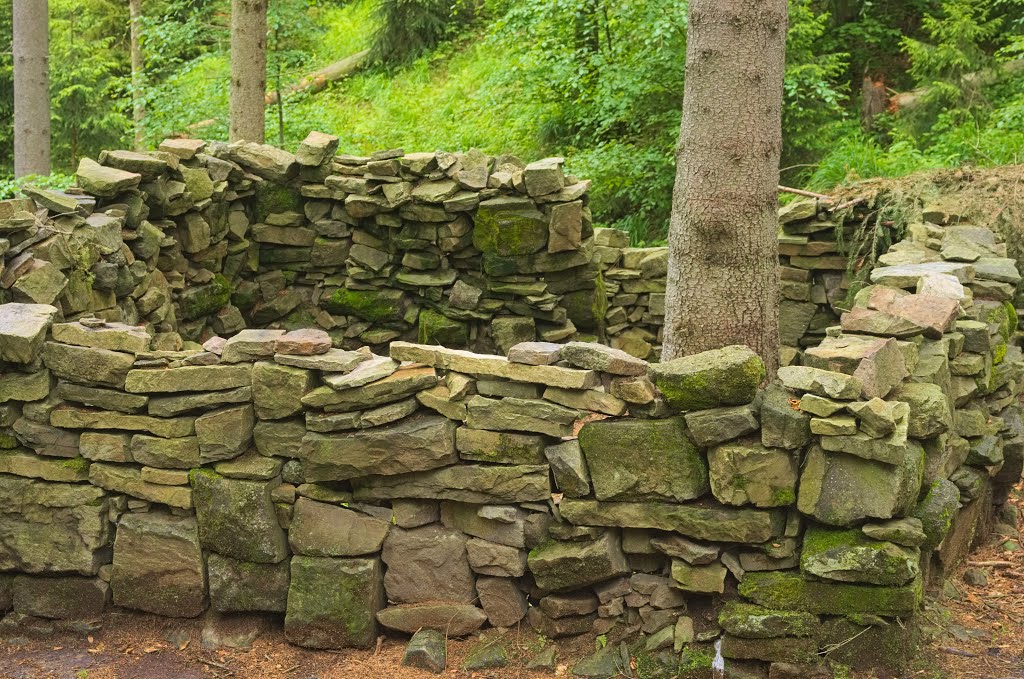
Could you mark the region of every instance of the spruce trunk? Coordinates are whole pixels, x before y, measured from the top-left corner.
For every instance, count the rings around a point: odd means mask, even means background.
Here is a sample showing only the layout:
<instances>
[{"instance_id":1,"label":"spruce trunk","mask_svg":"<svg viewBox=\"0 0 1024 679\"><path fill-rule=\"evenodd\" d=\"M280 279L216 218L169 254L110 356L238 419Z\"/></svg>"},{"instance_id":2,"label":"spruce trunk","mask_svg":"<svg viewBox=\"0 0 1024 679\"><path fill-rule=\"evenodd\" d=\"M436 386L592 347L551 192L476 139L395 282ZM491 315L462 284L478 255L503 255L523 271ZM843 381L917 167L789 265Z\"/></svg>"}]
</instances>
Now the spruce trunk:
<instances>
[{"instance_id":1,"label":"spruce trunk","mask_svg":"<svg viewBox=\"0 0 1024 679\"><path fill-rule=\"evenodd\" d=\"M746 344L760 355L772 376L779 363L777 196L781 142L781 116L785 44L788 20L786 0L694 0L690 1L685 88L669 241L670 255L666 301L666 321L662 361L733 344Z\"/></svg>"},{"instance_id":2,"label":"spruce trunk","mask_svg":"<svg viewBox=\"0 0 1024 679\"><path fill-rule=\"evenodd\" d=\"M50 116L48 62L48 0L13 0L14 119L14 169L15 177L35 174L47 176L50 172Z\"/></svg>"},{"instance_id":3,"label":"spruce trunk","mask_svg":"<svg viewBox=\"0 0 1024 679\"><path fill-rule=\"evenodd\" d=\"M230 100L230 124L229 137L230 141L243 140L262 143L264 139L265 119L267 20L267 0L232 0L231 35L231 77Z\"/></svg>"}]
</instances>

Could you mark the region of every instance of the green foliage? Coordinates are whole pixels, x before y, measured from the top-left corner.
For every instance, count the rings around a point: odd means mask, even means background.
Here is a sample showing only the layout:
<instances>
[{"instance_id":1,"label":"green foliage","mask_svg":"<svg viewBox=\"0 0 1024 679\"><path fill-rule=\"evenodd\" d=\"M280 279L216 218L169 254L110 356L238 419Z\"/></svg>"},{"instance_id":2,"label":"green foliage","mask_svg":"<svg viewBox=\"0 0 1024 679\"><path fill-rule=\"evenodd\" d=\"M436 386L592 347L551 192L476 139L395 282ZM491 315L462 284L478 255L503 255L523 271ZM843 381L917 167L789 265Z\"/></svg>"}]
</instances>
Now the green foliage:
<instances>
[{"instance_id":1,"label":"green foliage","mask_svg":"<svg viewBox=\"0 0 1024 679\"><path fill-rule=\"evenodd\" d=\"M22 186L31 185L37 188L64 190L74 182L74 176L58 173L45 176L35 175L27 175L17 179L9 178L0 178L0 200L17 197Z\"/></svg>"},{"instance_id":2,"label":"green foliage","mask_svg":"<svg viewBox=\"0 0 1024 679\"><path fill-rule=\"evenodd\" d=\"M458 29L474 17L476 8L473 2L458 2L452 5L452 0L375 0L374 15L377 25L373 35L370 56L372 62L393 66L407 62L434 48L445 38L456 33Z\"/></svg>"},{"instance_id":3,"label":"green foliage","mask_svg":"<svg viewBox=\"0 0 1024 679\"><path fill-rule=\"evenodd\" d=\"M54 167L72 170L82 156L95 154L98 149L115 147L122 144L130 128L125 87L130 75L125 69L123 50L112 33L122 34L124 30L111 17L117 17L109 0L54 0L50 5L50 64L60 64L60 68L50 68L51 144L51 159Z\"/></svg>"},{"instance_id":4,"label":"green foliage","mask_svg":"<svg viewBox=\"0 0 1024 679\"><path fill-rule=\"evenodd\" d=\"M510 153L527 160L550 155L565 156L570 173L594 180L591 205L597 224L629 229L634 245L660 243L668 229L685 71L687 0L337 0L274 0L268 14L268 88L284 92L280 106L267 109L267 138L291 149L313 128L338 134L343 152L363 153L385 147L464 150L474 146L492 154ZM1024 154L1024 45L1024 0L790 0L783 115L783 182L823 190L857 178L900 176L923 168L1018 162ZM131 144L131 94L127 5L119 0L51 0L51 67L54 169L70 173L78 157ZM229 90L229 0L146 0L142 22L144 138L151 146L172 133L226 139ZM0 177L11 174L12 114L11 3L0 3ZM922 88L916 108L875 117L869 133L862 130L859 95L865 76L895 92ZM373 64L315 94L289 89L309 73L369 47ZM0 189L10 195L16 188L8 181Z\"/></svg>"}]
</instances>

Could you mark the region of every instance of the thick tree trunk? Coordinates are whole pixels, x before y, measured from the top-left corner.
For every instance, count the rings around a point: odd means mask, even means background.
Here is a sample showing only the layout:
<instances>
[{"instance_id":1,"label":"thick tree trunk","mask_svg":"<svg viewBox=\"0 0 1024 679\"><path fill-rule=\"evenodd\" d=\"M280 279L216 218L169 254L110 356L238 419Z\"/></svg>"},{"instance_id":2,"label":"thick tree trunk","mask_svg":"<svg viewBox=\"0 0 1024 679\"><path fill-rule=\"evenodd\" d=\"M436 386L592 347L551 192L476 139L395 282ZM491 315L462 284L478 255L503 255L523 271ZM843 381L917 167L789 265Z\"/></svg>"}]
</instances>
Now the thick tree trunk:
<instances>
[{"instance_id":1,"label":"thick tree trunk","mask_svg":"<svg viewBox=\"0 0 1024 679\"><path fill-rule=\"evenodd\" d=\"M694 0L690 1L684 101L669 240L670 250L663 360L734 344L747 344L761 356L772 376L779 363L777 197L781 143L781 114L785 43L788 19L786 0Z\"/></svg>"},{"instance_id":2,"label":"thick tree trunk","mask_svg":"<svg viewBox=\"0 0 1024 679\"><path fill-rule=\"evenodd\" d=\"M267 0L232 0L231 35L231 65L230 126L229 137L231 141L240 140L263 142L265 122L264 117L266 89Z\"/></svg>"},{"instance_id":3,"label":"thick tree trunk","mask_svg":"<svg viewBox=\"0 0 1024 679\"><path fill-rule=\"evenodd\" d=\"M50 118L48 64L48 0L13 0L14 115L14 171L16 177L34 174L46 175L50 173Z\"/></svg>"},{"instance_id":4,"label":"thick tree trunk","mask_svg":"<svg viewBox=\"0 0 1024 679\"><path fill-rule=\"evenodd\" d=\"M130 45L133 109L134 135L134 146L136 150L141 150L144 145L142 123L145 113L142 95L142 75L144 66L141 43L142 0L129 0L130 32Z\"/></svg>"}]
</instances>

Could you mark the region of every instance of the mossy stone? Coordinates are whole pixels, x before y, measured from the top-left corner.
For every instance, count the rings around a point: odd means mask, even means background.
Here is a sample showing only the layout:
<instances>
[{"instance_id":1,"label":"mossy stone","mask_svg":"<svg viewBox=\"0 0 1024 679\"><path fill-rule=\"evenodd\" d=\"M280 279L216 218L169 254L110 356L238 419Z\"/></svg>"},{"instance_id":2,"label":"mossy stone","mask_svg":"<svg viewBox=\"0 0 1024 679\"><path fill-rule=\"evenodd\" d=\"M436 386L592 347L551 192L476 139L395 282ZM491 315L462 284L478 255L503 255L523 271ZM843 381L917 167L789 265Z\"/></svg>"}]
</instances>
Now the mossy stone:
<instances>
[{"instance_id":1,"label":"mossy stone","mask_svg":"<svg viewBox=\"0 0 1024 679\"><path fill-rule=\"evenodd\" d=\"M887 624L861 625L843 616L824 620L814 633L819 647L832 649L827 656L834 663L839 663L859 672L882 671L885 676L904 676L913 659L920 640L920 629L914 618L892 621Z\"/></svg>"},{"instance_id":2,"label":"mossy stone","mask_svg":"<svg viewBox=\"0 0 1024 679\"><path fill-rule=\"evenodd\" d=\"M926 541L922 544L921 549L927 552L938 546L949 532L954 518L960 506L960 491L956 485L947 479L939 479L930 486L925 496L913 510L912 516L921 520L924 531L927 537Z\"/></svg>"},{"instance_id":3,"label":"mossy stone","mask_svg":"<svg viewBox=\"0 0 1024 679\"><path fill-rule=\"evenodd\" d=\"M295 187L271 181L263 181L254 183L255 194L254 209L254 217L256 222L264 222L269 214L288 212L303 212L303 199Z\"/></svg>"},{"instance_id":4,"label":"mossy stone","mask_svg":"<svg viewBox=\"0 0 1024 679\"><path fill-rule=\"evenodd\" d=\"M598 539L591 541L562 542L550 540L534 548L528 554L528 565L539 588L553 592L576 589L630 573L630 568L621 547L621 542L617 532L609 531Z\"/></svg>"},{"instance_id":5,"label":"mossy stone","mask_svg":"<svg viewBox=\"0 0 1024 679\"><path fill-rule=\"evenodd\" d=\"M708 491L708 466L700 452L688 438L683 417L662 420L607 420L587 423L579 432L579 442L589 469L596 498L600 500L634 501L639 500L664 499L681 501L697 498Z\"/></svg>"},{"instance_id":6,"label":"mossy stone","mask_svg":"<svg viewBox=\"0 0 1024 679\"><path fill-rule=\"evenodd\" d=\"M226 479L212 470L196 468L190 474L200 540L203 547L236 559L259 563L277 563L286 558L288 552L285 534L279 524L270 494L273 482Z\"/></svg>"},{"instance_id":7,"label":"mossy stone","mask_svg":"<svg viewBox=\"0 0 1024 679\"><path fill-rule=\"evenodd\" d=\"M739 587L740 595L762 606L775 609L804 611L812 613L842 615L861 613L888 616L907 616L913 614L919 606L923 595L923 587L920 575L907 585L899 586L884 586L815 581L807 580L795 571L765 571L761 572L748 572Z\"/></svg>"},{"instance_id":8,"label":"mossy stone","mask_svg":"<svg viewBox=\"0 0 1024 679\"><path fill-rule=\"evenodd\" d=\"M376 641L378 628L375 614L385 606L381 560L377 558L340 558L295 556L291 559L290 582L284 626L285 636L290 643L309 648L336 649L353 647L358 648L370 648Z\"/></svg>"},{"instance_id":9,"label":"mossy stone","mask_svg":"<svg viewBox=\"0 0 1024 679\"><path fill-rule=\"evenodd\" d=\"M858 528L846 529L836 529L815 524L808 527L804 537L801 555L801 569L804 573L830 580L867 583L879 585L902 585L916 577L920 571L918 563L920 556L919 549L903 547L887 541L871 539Z\"/></svg>"},{"instance_id":10,"label":"mossy stone","mask_svg":"<svg viewBox=\"0 0 1024 679\"><path fill-rule=\"evenodd\" d=\"M211 282L204 285L187 288L180 294L178 320L186 321L201 318L217 311L229 303L232 290L231 285L227 279L220 274L216 274Z\"/></svg>"},{"instance_id":11,"label":"mossy stone","mask_svg":"<svg viewBox=\"0 0 1024 679\"><path fill-rule=\"evenodd\" d=\"M541 250L547 245L548 235L548 221L542 213L529 206L529 202L512 199L497 199L482 202L474 219L473 244L484 253L506 257L532 254Z\"/></svg>"},{"instance_id":12,"label":"mossy stone","mask_svg":"<svg viewBox=\"0 0 1024 679\"><path fill-rule=\"evenodd\" d=\"M736 345L675 359L662 364L653 364L650 369L651 376L670 406L681 411L701 410L730 405L744 405L753 401L758 387L766 376L766 369L760 357L748 347Z\"/></svg>"},{"instance_id":13,"label":"mossy stone","mask_svg":"<svg viewBox=\"0 0 1024 679\"><path fill-rule=\"evenodd\" d=\"M725 631L734 636L752 639L758 639L789 636L806 637L812 634L819 622L817 616L803 611L777 610L733 600L726 603L719 614L718 623Z\"/></svg>"},{"instance_id":14,"label":"mossy stone","mask_svg":"<svg viewBox=\"0 0 1024 679\"><path fill-rule=\"evenodd\" d=\"M451 319L440 313L431 309L423 309L419 315L418 340L419 344L427 344L458 348L467 346L469 339L469 330L466 323Z\"/></svg>"},{"instance_id":15,"label":"mossy stone","mask_svg":"<svg viewBox=\"0 0 1024 679\"><path fill-rule=\"evenodd\" d=\"M393 289L371 290L352 290L345 288L341 288L321 300L321 306L330 313L338 314L353 315L368 321L375 322L398 321L402 320L404 309L404 295L401 290Z\"/></svg>"}]
</instances>

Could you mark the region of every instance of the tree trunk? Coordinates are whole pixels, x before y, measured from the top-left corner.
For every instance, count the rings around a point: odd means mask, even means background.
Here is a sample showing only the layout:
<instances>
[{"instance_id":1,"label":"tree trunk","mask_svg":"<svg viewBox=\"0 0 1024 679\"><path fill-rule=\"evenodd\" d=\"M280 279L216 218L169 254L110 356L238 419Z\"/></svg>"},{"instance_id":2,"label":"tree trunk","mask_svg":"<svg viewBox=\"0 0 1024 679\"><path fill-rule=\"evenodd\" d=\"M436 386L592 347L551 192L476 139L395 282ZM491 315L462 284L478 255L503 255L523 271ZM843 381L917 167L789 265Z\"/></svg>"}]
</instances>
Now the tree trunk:
<instances>
[{"instance_id":1,"label":"tree trunk","mask_svg":"<svg viewBox=\"0 0 1024 679\"><path fill-rule=\"evenodd\" d=\"M662 361L733 344L746 344L761 356L771 376L779 364L777 197L781 143L781 115L785 44L788 20L786 0L694 0L690 1L685 90L669 240L670 256L666 298L666 323Z\"/></svg>"},{"instance_id":2,"label":"tree trunk","mask_svg":"<svg viewBox=\"0 0 1024 679\"><path fill-rule=\"evenodd\" d=\"M231 65L230 126L229 137L231 141L244 140L262 143L264 141L266 80L267 0L232 0L231 35Z\"/></svg>"},{"instance_id":3,"label":"tree trunk","mask_svg":"<svg viewBox=\"0 0 1024 679\"><path fill-rule=\"evenodd\" d=\"M13 0L14 117L14 167L15 177L35 174L46 175L50 173L50 112L48 66L48 0Z\"/></svg>"},{"instance_id":4,"label":"tree trunk","mask_svg":"<svg viewBox=\"0 0 1024 679\"><path fill-rule=\"evenodd\" d=\"M136 150L141 150L144 146L142 123L145 113L142 95L142 76L144 67L141 43L142 0L129 0L131 73L132 87L134 134L134 146Z\"/></svg>"}]
</instances>

